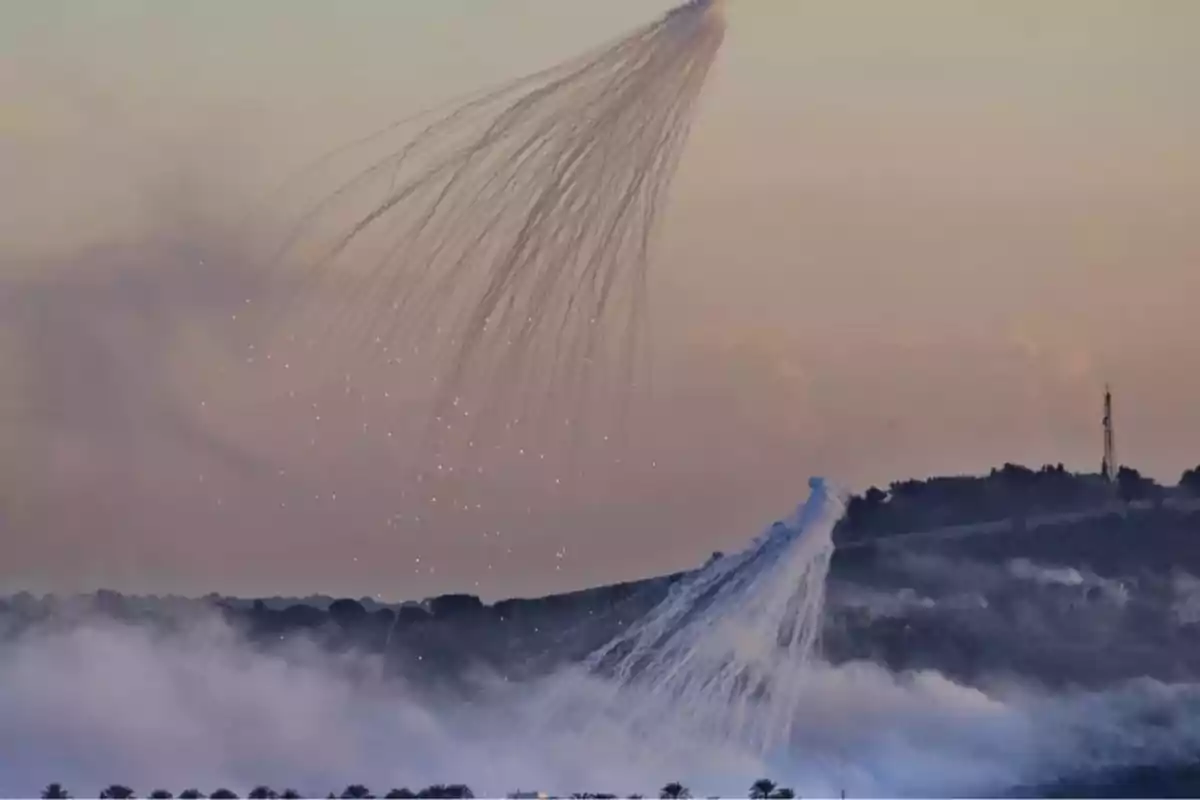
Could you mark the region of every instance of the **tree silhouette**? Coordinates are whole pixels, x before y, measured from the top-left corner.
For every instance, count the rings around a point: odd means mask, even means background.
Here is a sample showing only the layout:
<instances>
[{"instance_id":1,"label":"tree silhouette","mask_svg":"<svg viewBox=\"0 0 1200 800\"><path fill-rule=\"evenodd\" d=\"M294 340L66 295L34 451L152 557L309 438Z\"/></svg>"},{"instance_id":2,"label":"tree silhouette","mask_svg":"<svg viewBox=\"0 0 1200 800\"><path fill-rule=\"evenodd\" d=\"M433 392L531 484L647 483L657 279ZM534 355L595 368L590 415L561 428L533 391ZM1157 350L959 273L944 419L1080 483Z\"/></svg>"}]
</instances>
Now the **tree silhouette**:
<instances>
[{"instance_id":1,"label":"tree silhouette","mask_svg":"<svg viewBox=\"0 0 1200 800\"><path fill-rule=\"evenodd\" d=\"M367 611L361 603L355 600L347 598L334 601L329 607L328 612L329 616L335 623L344 628L356 627L367 618Z\"/></svg>"},{"instance_id":2,"label":"tree silhouette","mask_svg":"<svg viewBox=\"0 0 1200 800\"><path fill-rule=\"evenodd\" d=\"M872 485L863 495L852 495L847 502L846 510L847 522L853 527L868 527L879 518L881 512L888 498L888 493Z\"/></svg>"},{"instance_id":3,"label":"tree silhouette","mask_svg":"<svg viewBox=\"0 0 1200 800\"><path fill-rule=\"evenodd\" d=\"M417 793L418 798L444 800L470 800L475 797L469 787L463 784L452 784L448 785L434 784Z\"/></svg>"},{"instance_id":4,"label":"tree silhouette","mask_svg":"<svg viewBox=\"0 0 1200 800\"><path fill-rule=\"evenodd\" d=\"M783 787L775 790L770 796L772 800L794 800L795 796L795 792L791 788Z\"/></svg>"},{"instance_id":5,"label":"tree silhouette","mask_svg":"<svg viewBox=\"0 0 1200 800\"><path fill-rule=\"evenodd\" d=\"M341 795L342 800L365 800L372 796L369 790L366 786L360 784L348 785Z\"/></svg>"},{"instance_id":6,"label":"tree silhouette","mask_svg":"<svg viewBox=\"0 0 1200 800\"><path fill-rule=\"evenodd\" d=\"M301 796L296 790L288 788L278 796L283 800L300 800Z\"/></svg>"},{"instance_id":7,"label":"tree silhouette","mask_svg":"<svg viewBox=\"0 0 1200 800\"><path fill-rule=\"evenodd\" d=\"M134 797L134 792L131 788L121 785L115 784L103 789L99 796L103 800L127 800Z\"/></svg>"},{"instance_id":8,"label":"tree silhouette","mask_svg":"<svg viewBox=\"0 0 1200 800\"><path fill-rule=\"evenodd\" d=\"M279 795L269 787L264 785L260 785L255 787L248 793L247 798L250 800L275 800Z\"/></svg>"},{"instance_id":9,"label":"tree silhouette","mask_svg":"<svg viewBox=\"0 0 1200 800\"><path fill-rule=\"evenodd\" d=\"M691 796L688 788L677 782L673 782L665 785L660 791L660 797L663 800L684 800Z\"/></svg>"},{"instance_id":10,"label":"tree silhouette","mask_svg":"<svg viewBox=\"0 0 1200 800\"><path fill-rule=\"evenodd\" d=\"M42 800L67 800L70 796L64 787L58 783L49 783L41 793Z\"/></svg>"},{"instance_id":11,"label":"tree silhouette","mask_svg":"<svg viewBox=\"0 0 1200 800\"><path fill-rule=\"evenodd\" d=\"M1121 467L1118 471L1117 476L1118 490L1123 500L1127 502L1135 502L1141 500L1155 500L1161 497L1162 489L1153 479L1143 476L1138 470L1127 467Z\"/></svg>"},{"instance_id":12,"label":"tree silhouette","mask_svg":"<svg viewBox=\"0 0 1200 800\"><path fill-rule=\"evenodd\" d=\"M478 614L484 610L484 606L479 597L468 594L446 594L432 598L429 602L429 611L434 617L443 619Z\"/></svg>"},{"instance_id":13,"label":"tree silhouette","mask_svg":"<svg viewBox=\"0 0 1200 800\"><path fill-rule=\"evenodd\" d=\"M1200 465L1184 472L1181 477L1179 483L1179 487L1189 494L1196 496L1200 496Z\"/></svg>"},{"instance_id":14,"label":"tree silhouette","mask_svg":"<svg viewBox=\"0 0 1200 800\"><path fill-rule=\"evenodd\" d=\"M772 793L777 787L776 783L766 778L762 778L757 780L751 785L748 796L752 800L764 800L770 797Z\"/></svg>"},{"instance_id":15,"label":"tree silhouette","mask_svg":"<svg viewBox=\"0 0 1200 800\"><path fill-rule=\"evenodd\" d=\"M238 800L238 795L230 790L225 788L219 788L210 794L210 800Z\"/></svg>"},{"instance_id":16,"label":"tree silhouette","mask_svg":"<svg viewBox=\"0 0 1200 800\"><path fill-rule=\"evenodd\" d=\"M197 789L193 788L189 788L179 794L179 800L204 800L205 795Z\"/></svg>"},{"instance_id":17,"label":"tree silhouette","mask_svg":"<svg viewBox=\"0 0 1200 800\"><path fill-rule=\"evenodd\" d=\"M406 788L391 789L385 796L388 800L415 800L417 794Z\"/></svg>"},{"instance_id":18,"label":"tree silhouette","mask_svg":"<svg viewBox=\"0 0 1200 800\"><path fill-rule=\"evenodd\" d=\"M147 796L152 800L171 800L174 796L172 792L164 789L155 789Z\"/></svg>"}]
</instances>

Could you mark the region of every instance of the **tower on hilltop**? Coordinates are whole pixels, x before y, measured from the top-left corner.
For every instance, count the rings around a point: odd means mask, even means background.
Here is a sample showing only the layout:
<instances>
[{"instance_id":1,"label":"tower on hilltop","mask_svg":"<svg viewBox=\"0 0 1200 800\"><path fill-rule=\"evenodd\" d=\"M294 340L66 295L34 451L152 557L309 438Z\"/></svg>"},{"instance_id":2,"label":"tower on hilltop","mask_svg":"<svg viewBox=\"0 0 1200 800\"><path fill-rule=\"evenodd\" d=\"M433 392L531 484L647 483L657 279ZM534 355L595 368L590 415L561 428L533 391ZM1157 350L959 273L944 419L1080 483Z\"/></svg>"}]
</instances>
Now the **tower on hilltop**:
<instances>
[{"instance_id":1,"label":"tower on hilltop","mask_svg":"<svg viewBox=\"0 0 1200 800\"><path fill-rule=\"evenodd\" d=\"M1106 384L1104 398L1103 435L1103 458L1101 472L1105 480L1111 483L1116 481L1118 467L1115 449L1114 426L1112 408L1112 395L1110 389Z\"/></svg>"}]
</instances>

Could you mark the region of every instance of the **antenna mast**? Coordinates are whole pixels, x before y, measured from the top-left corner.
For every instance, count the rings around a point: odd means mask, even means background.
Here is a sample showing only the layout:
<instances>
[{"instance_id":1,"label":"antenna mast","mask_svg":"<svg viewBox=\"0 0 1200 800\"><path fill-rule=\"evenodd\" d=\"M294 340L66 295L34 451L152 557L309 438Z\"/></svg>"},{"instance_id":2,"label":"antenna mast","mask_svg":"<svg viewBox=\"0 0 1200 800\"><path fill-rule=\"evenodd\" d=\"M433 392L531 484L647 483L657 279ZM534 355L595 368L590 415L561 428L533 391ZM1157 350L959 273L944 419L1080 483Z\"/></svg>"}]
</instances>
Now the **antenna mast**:
<instances>
[{"instance_id":1,"label":"antenna mast","mask_svg":"<svg viewBox=\"0 0 1200 800\"><path fill-rule=\"evenodd\" d=\"M1104 398L1103 435L1104 439L1104 453L1102 465L1102 475L1106 481L1111 483L1115 481L1118 468L1115 449L1113 416L1112 411L1112 397L1110 389L1106 384Z\"/></svg>"}]
</instances>

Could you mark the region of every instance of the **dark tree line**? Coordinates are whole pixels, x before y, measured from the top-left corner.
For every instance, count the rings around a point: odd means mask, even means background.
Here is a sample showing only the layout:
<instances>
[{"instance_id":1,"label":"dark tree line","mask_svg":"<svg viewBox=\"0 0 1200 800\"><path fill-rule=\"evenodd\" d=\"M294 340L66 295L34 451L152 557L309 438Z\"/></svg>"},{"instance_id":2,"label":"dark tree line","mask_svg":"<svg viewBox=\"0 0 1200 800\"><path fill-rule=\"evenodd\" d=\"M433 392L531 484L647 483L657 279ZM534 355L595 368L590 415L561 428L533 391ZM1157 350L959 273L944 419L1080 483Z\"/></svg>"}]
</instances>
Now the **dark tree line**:
<instances>
[{"instance_id":1,"label":"dark tree line","mask_svg":"<svg viewBox=\"0 0 1200 800\"><path fill-rule=\"evenodd\" d=\"M1152 798L1191 798L1200 797L1200 764L1184 764L1153 766L1142 766L1104 771L1074 778L1063 779L1045 786L1021 788L1009 795L1015 797L1062 798L1131 798L1135 797Z\"/></svg>"},{"instance_id":2,"label":"dark tree line","mask_svg":"<svg viewBox=\"0 0 1200 800\"><path fill-rule=\"evenodd\" d=\"M475 796L469 787L463 784L435 784L415 792L406 788L389 790L383 797L392 800L469 800ZM260 785L252 789L246 796L250 800L297 800L305 796L293 789L277 792L268 786ZM227 788L218 788L208 795L195 788L189 788L179 793L178 800L237 800L240 796ZM346 787L340 795L330 792L326 798L346 800L376 800L376 796L365 785L353 784ZM103 800L127 800L137 796L132 788L118 784L113 784L103 789L98 796ZM61 783L50 783L41 793L42 800L68 800L71 796ZM151 800L173 800L176 796L166 789L155 789L146 796Z\"/></svg>"},{"instance_id":3,"label":"dark tree line","mask_svg":"<svg viewBox=\"0 0 1200 800\"><path fill-rule=\"evenodd\" d=\"M389 800L468 800L475 797L470 788L463 784L436 784L416 792L405 788L389 790L383 797ZM790 800L796 796L791 788L780 787L774 781L764 778L753 782L747 796L756 800ZM246 796L250 800L295 800L303 796L291 788L279 793L264 784L251 790ZM346 787L340 795L330 792L326 800L376 800L376 796L365 785L353 784ZM672 782L663 786L658 796L664 800L686 800L692 797L689 788L678 782ZM136 797L134 790L127 786L114 784L103 789L98 796L106 800L125 800ZM50 783L41 793L42 800L68 800L71 796L61 783ZM572 800L615 800L618 795L601 793L576 793L571 795ZM207 795L208 800L236 800L240 796L228 789L220 788ZM179 793L178 800L205 800L206 795L192 787ZM146 796L152 800L172 800L175 796L169 790L157 789ZM642 795L631 795L631 800L641 800Z\"/></svg>"},{"instance_id":4,"label":"dark tree line","mask_svg":"<svg viewBox=\"0 0 1200 800\"><path fill-rule=\"evenodd\" d=\"M1037 470L1011 463L995 469L985 476L955 476L897 481L885 489L874 486L848 499L846 518L839 527L839 540L847 541L1031 515L1078 511L1103 506L1118 498L1128 503L1162 500L1172 491L1131 467L1119 467L1114 487L1097 474L1070 473L1062 464L1044 466ZM1183 473L1174 492L1185 497L1200 497L1200 465Z\"/></svg>"},{"instance_id":5,"label":"dark tree line","mask_svg":"<svg viewBox=\"0 0 1200 800\"><path fill-rule=\"evenodd\" d=\"M763 778L754 782L749 789L747 796L753 800L791 800L796 797L795 793L792 789L780 786L770 779ZM686 800L692 797L690 790L682 784L677 782L673 782L665 785L660 791L660 800Z\"/></svg>"}]
</instances>

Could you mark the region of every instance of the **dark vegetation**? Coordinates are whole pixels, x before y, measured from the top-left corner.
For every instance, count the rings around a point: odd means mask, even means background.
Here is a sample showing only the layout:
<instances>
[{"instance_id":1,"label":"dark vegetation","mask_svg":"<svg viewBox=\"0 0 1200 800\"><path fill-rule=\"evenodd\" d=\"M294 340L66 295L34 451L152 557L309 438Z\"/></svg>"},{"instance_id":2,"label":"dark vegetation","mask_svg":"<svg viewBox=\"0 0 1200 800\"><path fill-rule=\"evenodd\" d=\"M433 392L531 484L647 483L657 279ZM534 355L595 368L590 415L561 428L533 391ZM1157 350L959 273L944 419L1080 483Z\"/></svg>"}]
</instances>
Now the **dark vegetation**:
<instances>
[{"instance_id":1,"label":"dark vegetation","mask_svg":"<svg viewBox=\"0 0 1200 800\"><path fill-rule=\"evenodd\" d=\"M391 790L381 796L387 800L422 800L426 799L451 800L467 800L475 797L470 788L462 784L436 784L416 792L404 788ZM756 800L789 800L796 796L793 790L780 786L765 777L752 783L747 796ZM246 796L250 800L290 800L317 795L303 795L290 788L279 793L267 786L261 785L251 790ZM325 797L329 800L376 800L377 796L362 784L350 784L339 794L331 792ZM132 788L114 784L103 789L98 796L105 800L122 800L138 797ZM659 798L677 800L692 797L689 789L681 783L672 782L663 786L659 793ZM66 800L72 796L61 783L50 783L41 793L42 800ZM619 796L612 794L583 792L569 795L570 800L614 800ZM236 800L237 794L221 787L206 797L212 800ZM207 796L196 789L188 789L177 795L182 800L201 800ZM170 800L175 797L169 790L157 789L146 795L153 800ZM640 800L643 795L631 795L631 800ZM514 793L511 797L524 797L522 793Z\"/></svg>"},{"instance_id":2,"label":"dark vegetation","mask_svg":"<svg viewBox=\"0 0 1200 800\"><path fill-rule=\"evenodd\" d=\"M1047 785L1019 788L1008 793L1011 798L1187 798L1200 797L1200 763L1169 766L1142 766L1113 770L1060 780ZM474 798L470 788L462 784L434 785L415 792L405 788L391 790L381 795L374 794L365 785L351 784L340 793L329 792L326 800L401 800ZM145 796L154 800L170 800L176 796L181 800L235 800L240 796L230 790L219 787L208 796L196 789L187 789L176 795L158 788ZM764 777L751 785L746 796L754 800L791 800L797 796L792 789L781 786ZM296 800L320 795L304 795L290 788L279 792L267 786L256 786L245 796L250 800ZM693 796L689 788L678 782L671 782L661 788L657 796L663 800L690 800ZM119 800L138 796L130 787L113 785L103 789L97 797ZM50 783L41 793L42 800L66 800L72 796L62 784ZM616 800L617 794L581 792L569 795L570 800ZM513 793L510 797L537 797L536 793ZM644 796L635 794L628 797L639 800Z\"/></svg>"},{"instance_id":3,"label":"dark vegetation","mask_svg":"<svg viewBox=\"0 0 1200 800\"><path fill-rule=\"evenodd\" d=\"M1115 487L1098 474L1078 474L1067 471L1062 464L1045 466L1036 470L1013 464L1006 464L983 477L969 476L936 477L924 480L911 479L892 483L886 490L874 486L848 500L846 518L839 530L839 541L853 542L906 533L1020 517L1066 513L1092 509L1117 502L1134 503L1156 503L1172 495L1182 498L1200 498L1200 467L1186 471L1173 491L1129 467L1120 467Z\"/></svg>"},{"instance_id":4,"label":"dark vegetation","mask_svg":"<svg viewBox=\"0 0 1200 800\"><path fill-rule=\"evenodd\" d=\"M1049 785L1020 790L1011 795L1015 797L1044 798L1193 798L1200 797L1200 762L1173 766L1150 765L1114 770L1058 781Z\"/></svg>"},{"instance_id":5,"label":"dark vegetation","mask_svg":"<svg viewBox=\"0 0 1200 800\"><path fill-rule=\"evenodd\" d=\"M461 784L436 784L416 792L406 788L390 790L381 797L388 798L463 800L475 798L469 787ZM317 797L320 795L304 795L291 788L278 792L267 786L261 785L253 788L246 796L249 800L297 800L303 797ZM218 788L208 795L193 787L178 793L179 800L237 800L238 794L226 788ZM345 800L376 800L377 796L366 787L359 784L348 785L340 794L330 793L325 797ZM123 785L111 785L102 790L97 796L103 800L124 800L138 796L133 789ZM66 800L72 797L61 783L51 783L41 793L42 800ZM156 789L145 796L151 800L171 800L177 796L165 789Z\"/></svg>"}]
</instances>

